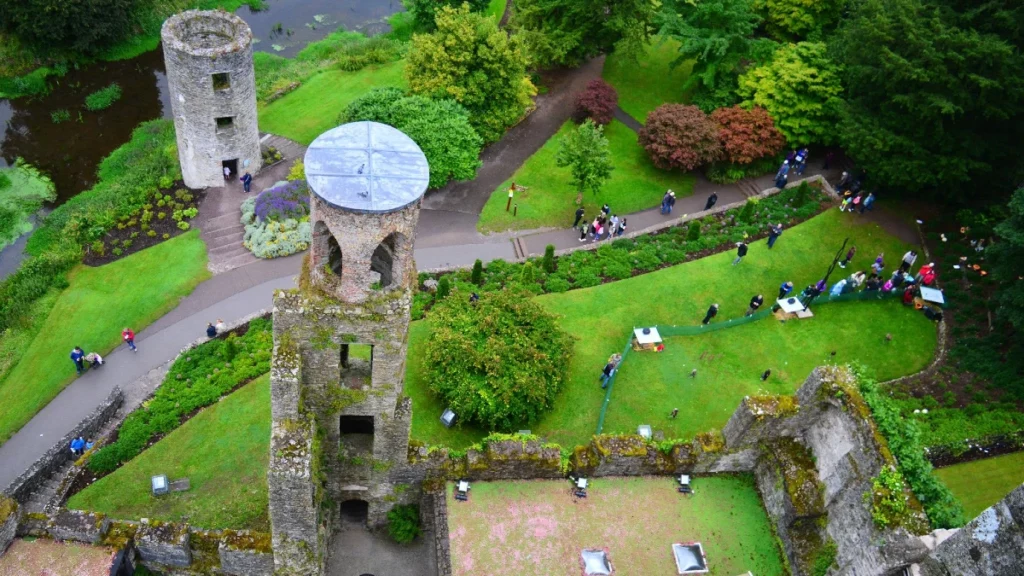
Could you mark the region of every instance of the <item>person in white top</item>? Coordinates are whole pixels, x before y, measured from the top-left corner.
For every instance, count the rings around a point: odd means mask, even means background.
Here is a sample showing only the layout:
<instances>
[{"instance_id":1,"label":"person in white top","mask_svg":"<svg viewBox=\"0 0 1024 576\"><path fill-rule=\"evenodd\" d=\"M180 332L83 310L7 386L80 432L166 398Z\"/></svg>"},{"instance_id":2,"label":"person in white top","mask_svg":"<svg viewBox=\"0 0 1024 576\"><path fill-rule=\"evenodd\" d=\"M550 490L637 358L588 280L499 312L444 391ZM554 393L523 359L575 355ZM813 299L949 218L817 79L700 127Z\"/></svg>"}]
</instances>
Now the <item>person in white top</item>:
<instances>
[{"instance_id":1,"label":"person in white top","mask_svg":"<svg viewBox=\"0 0 1024 576\"><path fill-rule=\"evenodd\" d=\"M915 262L917 257L917 253L912 250L904 254L901 264L900 268L903 272L907 272L911 269Z\"/></svg>"}]
</instances>

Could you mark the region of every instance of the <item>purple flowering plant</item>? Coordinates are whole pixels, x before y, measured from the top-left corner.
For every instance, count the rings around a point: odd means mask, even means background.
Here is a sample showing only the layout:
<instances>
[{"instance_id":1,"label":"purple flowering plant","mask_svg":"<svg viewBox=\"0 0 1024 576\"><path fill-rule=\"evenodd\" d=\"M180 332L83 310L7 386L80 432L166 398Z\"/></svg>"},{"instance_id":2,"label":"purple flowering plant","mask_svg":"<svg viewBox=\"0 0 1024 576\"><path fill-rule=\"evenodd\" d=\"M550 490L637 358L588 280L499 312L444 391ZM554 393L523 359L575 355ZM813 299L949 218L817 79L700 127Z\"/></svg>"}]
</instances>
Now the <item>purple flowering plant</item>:
<instances>
[{"instance_id":1,"label":"purple flowering plant","mask_svg":"<svg viewBox=\"0 0 1024 576\"><path fill-rule=\"evenodd\" d=\"M293 181L263 191L256 199L254 207L256 217L262 222L268 220L280 221L290 218L300 219L309 214L310 209L309 205L310 201L308 186L302 181Z\"/></svg>"}]
</instances>

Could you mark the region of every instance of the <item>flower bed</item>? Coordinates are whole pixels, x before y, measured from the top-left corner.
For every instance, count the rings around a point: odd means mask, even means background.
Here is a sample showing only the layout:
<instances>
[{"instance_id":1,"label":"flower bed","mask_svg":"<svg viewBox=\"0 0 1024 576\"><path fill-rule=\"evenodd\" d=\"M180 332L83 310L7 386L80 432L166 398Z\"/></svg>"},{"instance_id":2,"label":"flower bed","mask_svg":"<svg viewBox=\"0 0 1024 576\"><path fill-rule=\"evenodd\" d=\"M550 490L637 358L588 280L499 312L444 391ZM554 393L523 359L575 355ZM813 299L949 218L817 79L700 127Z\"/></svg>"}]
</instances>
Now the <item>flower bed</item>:
<instances>
[{"instance_id":1,"label":"flower bed","mask_svg":"<svg viewBox=\"0 0 1024 576\"><path fill-rule=\"evenodd\" d=\"M256 197L247 199L241 206L242 213L241 222L246 228L242 244L258 258L271 258L285 256L308 249L311 242L311 227L309 221L309 191L304 181L280 182Z\"/></svg>"}]
</instances>

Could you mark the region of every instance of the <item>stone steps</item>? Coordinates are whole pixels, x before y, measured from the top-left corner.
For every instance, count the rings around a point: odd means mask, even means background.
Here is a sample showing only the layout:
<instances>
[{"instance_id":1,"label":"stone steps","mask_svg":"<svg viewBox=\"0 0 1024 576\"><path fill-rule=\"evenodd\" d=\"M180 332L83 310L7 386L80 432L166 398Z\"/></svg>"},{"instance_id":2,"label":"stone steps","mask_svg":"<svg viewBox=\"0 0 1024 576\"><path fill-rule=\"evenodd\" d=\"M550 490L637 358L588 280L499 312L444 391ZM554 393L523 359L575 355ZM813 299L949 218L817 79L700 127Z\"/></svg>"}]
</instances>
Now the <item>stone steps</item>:
<instances>
[{"instance_id":1,"label":"stone steps","mask_svg":"<svg viewBox=\"0 0 1024 576\"><path fill-rule=\"evenodd\" d=\"M208 250L211 250L227 246L241 246L244 235L244 229L240 225L237 230L229 231L224 234L208 240L206 242Z\"/></svg>"},{"instance_id":2,"label":"stone steps","mask_svg":"<svg viewBox=\"0 0 1024 576\"><path fill-rule=\"evenodd\" d=\"M281 153L284 159L297 158L302 158L305 152L305 148L297 143L273 134L265 134L261 139L261 145L268 147L273 147Z\"/></svg>"}]
</instances>

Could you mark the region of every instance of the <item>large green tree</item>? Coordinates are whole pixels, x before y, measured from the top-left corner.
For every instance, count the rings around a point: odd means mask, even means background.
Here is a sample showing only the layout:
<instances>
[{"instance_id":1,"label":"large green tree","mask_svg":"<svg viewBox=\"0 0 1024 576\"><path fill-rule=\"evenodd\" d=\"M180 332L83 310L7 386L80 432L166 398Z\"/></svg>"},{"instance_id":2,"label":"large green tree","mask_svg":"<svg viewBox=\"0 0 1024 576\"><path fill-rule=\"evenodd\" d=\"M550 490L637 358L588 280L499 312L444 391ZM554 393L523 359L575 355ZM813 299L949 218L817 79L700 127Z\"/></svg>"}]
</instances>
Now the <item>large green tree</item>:
<instances>
[{"instance_id":1,"label":"large green tree","mask_svg":"<svg viewBox=\"0 0 1024 576\"><path fill-rule=\"evenodd\" d=\"M668 0L660 16L661 34L680 41L679 55L673 66L689 61L694 61L692 72L680 91L694 90L691 101L706 112L736 103L740 100L736 94L737 78L744 63L751 60L764 60L771 52L773 41L753 38L753 34L762 19L754 13L748 0L711 0L696 2L689 0Z\"/></svg>"},{"instance_id":2,"label":"large green tree","mask_svg":"<svg viewBox=\"0 0 1024 576\"><path fill-rule=\"evenodd\" d=\"M843 90L836 67L827 56L824 43L801 42L783 46L776 50L770 63L751 69L739 78L739 93L744 99L742 105L746 107L759 106L767 110L788 142L794 145L829 144L836 138L835 121L842 103L841 96Z\"/></svg>"},{"instance_id":3,"label":"large green tree","mask_svg":"<svg viewBox=\"0 0 1024 576\"><path fill-rule=\"evenodd\" d=\"M569 167L573 183L581 196L586 189L596 194L611 175L612 167L608 140L603 134L603 128L595 124L591 119L587 119L580 125L561 140L559 149L556 155L556 162L559 167Z\"/></svg>"},{"instance_id":4,"label":"large green tree","mask_svg":"<svg viewBox=\"0 0 1024 576\"><path fill-rule=\"evenodd\" d=\"M811 36L820 37L821 33L830 31L838 21L847 2L841 0L752 0L752 6L759 13L764 15L766 29L776 37L787 40L805 39Z\"/></svg>"},{"instance_id":5,"label":"large green tree","mask_svg":"<svg viewBox=\"0 0 1024 576\"><path fill-rule=\"evenodd\" d=\"M16 35L23 41L43 51L60 51L67 50L87 54L92 53L126 37L130 34L135 14L136 0L0 0L0 27Z\"/></svg>"},{"instance_id":6,"label":"large green tree","mask_svg":"<svg viewBox=\"0 0 1024 576\"><path fill-rule=\"evenodd\" d=\"M964 15L917 0L862 0L834 39L831 50L842 66L847 99L839 132L841 144L878 184L899 190L965 198L972 193L1013 189L1024 173L1019 144L1024 134L1024 59L1012 39L1019 31L1012 19L986 18L992 13ZM984 23L993 32L981 32L973 26ZM968 28L956 25L960 19Z\"/></svg>"},{"instance_id":7,"label":"large green tree","mask_svg":"<svg viewBox=\"0 0 1024 576\"><path fill-rule=\"evenodd\" d=\"M1018 332L1024 330L1024 279L1024 188L1020 188L1013 195L1009 203L1009 215L1007 219L995 227L995 231L999 240L987 250L993 276L1000 284L998 295L998 307L997 312L1000 318L1011 323Z\"/></svg>"},{"instance_id":8,"label":"large green tree","mask_svg":"<svg viewBox=\"0 0 1024 576\"><path fill-rule=\"evenodd\" d=\"M637 55L650 37L652 25L658 6L655 0L516 0L512 25L524 35L536 63L542 66L561 65L574 66L588 58L617 49Z\"/></svg>"},{"instance_id":9,"label":"large green tree","mask_svg":"<svg viewBox=\"0 0 1024 576\"><path fill-rule=\"evenodd\" d=\"M467 2L472 12L483 12L488 6L489 0L403 0L402 4L413 17L416 31L432 31L436 29L435 18L438 11L443 5L456 8Z\"/></svg>"},{"instance_id":10,"label":"large green tree","mask_svg":"<svg viewBox=\"0 0 1024 576\"><path fill-rule=\"evenodd\" d=\"M471 114L470 121L479 134L488 142L497 140L506 129L522 117L536 91L526 74L528 59L522 40L499 29L494 19L470 12L467 4L456 10L446 6L439 10L436 19L437 29L434 33L414 35L407 61L406 73L412 93L438 99L451 98L466 108Z\"/></svg>"}]
</instances>

